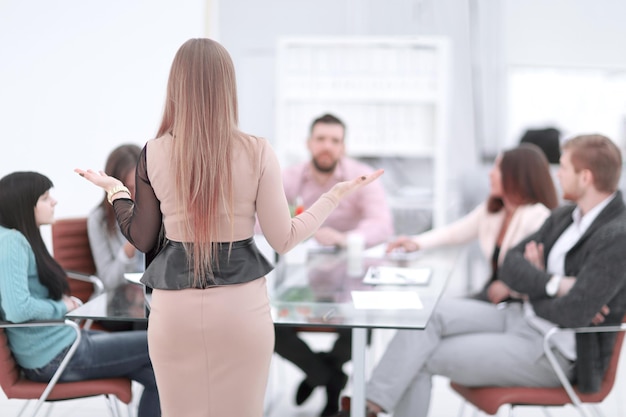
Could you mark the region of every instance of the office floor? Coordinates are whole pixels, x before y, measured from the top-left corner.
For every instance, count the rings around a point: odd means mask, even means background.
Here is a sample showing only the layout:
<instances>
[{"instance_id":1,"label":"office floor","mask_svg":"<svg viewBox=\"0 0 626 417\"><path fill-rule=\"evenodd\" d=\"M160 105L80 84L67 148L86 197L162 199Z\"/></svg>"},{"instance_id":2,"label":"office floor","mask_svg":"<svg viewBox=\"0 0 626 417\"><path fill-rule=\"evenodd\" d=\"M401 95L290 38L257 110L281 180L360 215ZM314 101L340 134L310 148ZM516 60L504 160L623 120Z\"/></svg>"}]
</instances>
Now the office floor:
<instances>
[{"instance_id":1,"label":"office floor","mask_svg":"<svg viewBox=\"0 0 626 417\"><path fill-rule=\"evenodd\" d=\"M264 417L318 417L325 404L325 394L322 388L316 389L309 400L301 406L296 406L294 400L296 390L303 377L302 373L292 364L275 355L271 368L271 372L266 399L266 408ZM459 396L449 388L449 382L444 378L435 376L433 393L429 417L449 417L458 416L462 402ZM102 397L61 402L54 405L50 417L109 417L105 400ZM622 395L626 390L626 352L623 352L616 383L610 395L599 407L606 417L626 416L626 398ZM375 330L372 343L368 351L368 370L385 350L385 345L393 334L392 330ZM0 417L16 417L24 402L20 400L7 400L5 394L0 391ZM309 333L304 335L308 343L315 349L326 349L332 345L332 334L316 333ZM447 296L461 295L467 290L466 283L461 277L453 276L446 291ZM543 416L541 409L533 407L516 408L516 417ZM579 415L570 407L551 409L553 417L568 417ZM474 416L472 407L467 405L463 415L467 417ZM506 407L502 407L498 416L507 416L509 411ZM134 401L138 398L141 388L138 384L135 389ZM350 380L344 392L348 396L350 392ZM45 415L45 404L40 416ZM350 371L348 362L345 371ZM121 415L126 416L124 408ZM478 413L476 417L485 415ZM476 275L483 276L479 271Z\"/></svg>"}]
</instances>

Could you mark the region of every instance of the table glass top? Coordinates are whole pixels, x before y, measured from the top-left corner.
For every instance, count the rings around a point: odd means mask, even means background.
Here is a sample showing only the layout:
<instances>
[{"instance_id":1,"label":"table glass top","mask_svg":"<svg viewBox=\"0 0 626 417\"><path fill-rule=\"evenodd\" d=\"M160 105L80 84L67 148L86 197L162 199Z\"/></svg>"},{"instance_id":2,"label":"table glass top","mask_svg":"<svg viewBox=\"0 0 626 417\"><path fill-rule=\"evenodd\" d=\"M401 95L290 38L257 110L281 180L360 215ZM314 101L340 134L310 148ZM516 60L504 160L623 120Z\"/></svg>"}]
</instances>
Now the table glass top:
<instances>
[{"instance_id":1,"label":"table glass top","mask_svg":"<svg viewBox=\"0 0 626 417\"><path fill-rule=\"evenodd\" d=\"M278 325L322 327L404 328L420 329L425 327L434 307L443 293L448 279L455 265L458 249L419 252L418 256L404 258L382 256L368 257L349 259L344 251L335 252L309 253L305 263L291 263L286 260L279 261L275 270L268 277L268 290L273 320ZM112 320L137 321L146 320L149 309L150 294L146 295L144 285L128 282L91 300L79 308L66 315L71 318L87 318L97 320ZM405 278L412 277L415 272L414 268L426 269L430 272L425 283L415 285L402 283L386 285L364 283L364 278L369 268L376 268L380 276Z\"/></svg>"},{"instance_id":2,"label":"table glass top","mask_svg":"<svg viewBox=\"0 0 626 417\"><path fill-rule=\"evenodd\" d=\"M294 264L279 262L272 279L269 283L273 319L276 324L319 327L407 328L416 329L424 328L445 287L455 265L458 250L447 249L434 251L425 251L417 256L404 258L380 256L375 258L349 259L346 252L309 254L306 263ZM396 276L401 279L390 279L391 285L368 284L363 281L369 268L390 278ZM402 279L416 277L421 281L420 272L430 272L427 280L419 284L402 283Z\"/></svg>"},{"instance_id":3,"label":"table glass top","mask_svg":"<svg viewBox=\"0 0 626 417\"><path fill-rule=\"evenodd\" d=\"M70 312L66 316L69 318L82 318L98 320L143 321L147 320L147 307L145 291L145 287L141 284L137 284L129 282L122 284L113 290L104 293L90 300L82 306Z\"/></svg>"}]
</instances>

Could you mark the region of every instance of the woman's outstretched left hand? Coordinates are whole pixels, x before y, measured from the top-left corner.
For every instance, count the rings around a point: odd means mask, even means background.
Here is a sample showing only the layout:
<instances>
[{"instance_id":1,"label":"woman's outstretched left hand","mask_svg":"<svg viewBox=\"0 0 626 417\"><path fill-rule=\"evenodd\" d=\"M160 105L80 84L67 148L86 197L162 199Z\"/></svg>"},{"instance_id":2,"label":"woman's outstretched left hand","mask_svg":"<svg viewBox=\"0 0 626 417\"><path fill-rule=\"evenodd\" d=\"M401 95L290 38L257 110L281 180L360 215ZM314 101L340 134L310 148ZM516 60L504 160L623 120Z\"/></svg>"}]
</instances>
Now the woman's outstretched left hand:
<instances>
[{"instance_id":1,"label":"woman's outstretched left hand","mask_svg":"<svg viewBox=\"0 0 626 417\"><path fill-rule=\"evenodd\" d=\"M121 181L114 177L108 175L102 171L97 172L90 169L84 170L77 168L74 171L89 181L107 191L113 189L114 187L124 185Z\"/></svg>"}]
</instances>

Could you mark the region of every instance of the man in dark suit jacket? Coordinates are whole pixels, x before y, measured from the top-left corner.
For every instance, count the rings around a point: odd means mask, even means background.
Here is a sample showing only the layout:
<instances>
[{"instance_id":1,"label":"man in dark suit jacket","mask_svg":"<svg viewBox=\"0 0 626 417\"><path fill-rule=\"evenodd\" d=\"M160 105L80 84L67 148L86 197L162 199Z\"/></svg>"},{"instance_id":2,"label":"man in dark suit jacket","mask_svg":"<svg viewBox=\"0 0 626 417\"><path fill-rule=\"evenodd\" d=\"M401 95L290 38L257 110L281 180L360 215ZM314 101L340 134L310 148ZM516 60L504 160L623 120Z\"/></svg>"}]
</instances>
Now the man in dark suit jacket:
<instances>
[{"instance_id":1,"label":"man in dark suit jacket","mask_svg":"<svg viewBox=\"0 0 626 417\"><path fill-rule=\"evenodd\" d=\"M626 272L626 211L621 194L617 189L620 177L621 159L619 153L607 139L597 135L574 138L565 144L558 175L563 189L564 198L577 204L559 207L537 232L518 245L507 257L502 267L503 280L511 288L526 295L535 313L544 319L563 327L578 327L601 323L608 324L620 324L626 311L625 278ZM593 392L598 390L612 351L615 333L591 333L578 335L576 341L577 356L575 378L579 389L585 392ZM562 271L556 272L550 266L550 255L553 250L560 251L561 258L554 261ZM592 223L585 225L585 217L595 212L597 216ZM571 244L568 249L563 247L563 242L569 235Z\"/></svg>"},{"instance_id":2,"label":"man in dark suit jacket","mask_svg":"<svg viewBox=\"0 0 626 417\"><path fill-rule=\"evenodd\" d=\"M626 312L626 209L621 194L617 189L622 163L620 151L608 138L600 135L587 135L574 138L564 144L558 175L564 199L576 203L556 209L537 232L509 251L499 272L500 279L509 286L511 295L520 301L501 306L468 299L442 300L424 331L398 331L374 371L367 387L368 417L382 411L393 412L394 417L425 417L428 412L432 375L444 375L455 381L467 386L529 386L544 387L561 386L543 350L543 336L553 326L572 327L619 323ZM613 348L614 335L589 334L577 336L572 332L563 332L553 339L553 352L565 374L583 390L589 392L597 390ZM349 415L343 410L339 415Z\"/></svg>"}]
</instances>

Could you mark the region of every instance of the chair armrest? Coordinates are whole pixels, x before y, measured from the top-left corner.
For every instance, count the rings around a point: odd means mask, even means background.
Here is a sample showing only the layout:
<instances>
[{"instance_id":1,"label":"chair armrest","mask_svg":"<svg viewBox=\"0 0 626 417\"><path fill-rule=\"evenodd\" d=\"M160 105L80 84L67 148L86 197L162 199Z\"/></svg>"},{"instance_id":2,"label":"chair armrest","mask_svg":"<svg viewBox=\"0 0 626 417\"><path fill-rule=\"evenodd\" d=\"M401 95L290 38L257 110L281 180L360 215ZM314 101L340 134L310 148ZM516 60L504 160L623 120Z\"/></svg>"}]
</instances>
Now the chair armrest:
<instances>
[{"instance_id":1,"label":"chair armrest","mask_svg":"<svg viewBox=\"0 0 626 417\"><path fill-rule=\"evenodd\" d=\"M69 278L81 281L93 283L94 289L93 294L91 298L95 298L96 296L101 295L104 291L104 286L100 278L94 275L90 275L82 273L71 271L66 271L66 274Z\"/></svg>"},{"instance_id":2,"label":"chair armrest","mask_svg":"<svg viewBox=\"0 0 626 417\"><path fill-rule=\"evenodd\" d=\"M626 323L622 323L621 325L603 326L591 326L575 328L567 328L553 327L544 335L543 346L544 351L552 367L560 381L563 387L572 401L576 406L581 407L582 403L575 391L571 383L560 366L552 350L551 340L554 335L567 331L568 332L581 333L600 333L626 331Z\"/></svg>"},{"instance_id":3,"label":"chair armrest","mask_svg":"<svg viewBox=\"0 0 626 417\"><path fill-rule=\"evenodd\" d=\"M53 376L38 400L35 412L47 398L61 376L73 356L81 341L81 331L79 326L74 321L67 319L63 320L43 320L31 321L20 323L15 323L4 321L0 321L0 328L38 327L63 326L69 326L76 332L76 340L73 342Z\"/></svg>"},{"instance_id":4,"label":"chair armrest","mask_svg":"<svg viewBox=\"0 0 626 417\"><path fill-rule=\"evenodd\" d=\"M18 323L11 322L7 321L0 321L0 328L7 328L30 327L38 327L61 326L66 326L65 319L61 319L57 320L35 320L26 322Z\"/></svg>"},{"instance_id":5,"label":"chair armrest","mask_svg":"<svg viewBox=\"0 0 626 417\"><path fill-rule=\"evenodd\" d=\"M570 330L576 333L592 333L613 332L626 331L626 323L622 323L621 325L601 326L592 326L584 327L569 329L561 329L561 331L566 330Z\"/></svg>"}]
</instances>

